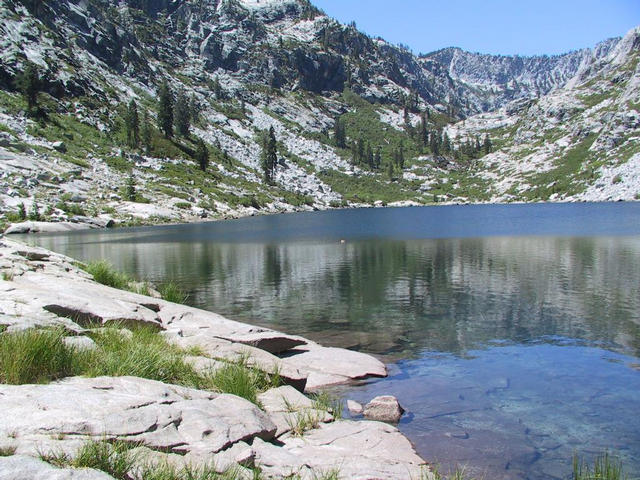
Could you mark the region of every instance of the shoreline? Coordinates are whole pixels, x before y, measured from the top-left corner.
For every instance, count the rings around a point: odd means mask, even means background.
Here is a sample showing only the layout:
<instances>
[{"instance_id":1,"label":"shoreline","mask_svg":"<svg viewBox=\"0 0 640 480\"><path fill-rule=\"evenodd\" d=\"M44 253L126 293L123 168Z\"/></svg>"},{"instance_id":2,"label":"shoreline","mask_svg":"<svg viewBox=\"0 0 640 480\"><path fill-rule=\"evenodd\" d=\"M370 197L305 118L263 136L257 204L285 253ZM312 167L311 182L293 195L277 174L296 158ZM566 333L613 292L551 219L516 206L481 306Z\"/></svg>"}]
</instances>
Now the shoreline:
<instances>
[{"instance_id":1,"label":"shoreline","mask_svg":"<svg viewBox=\"0 0 640 480\"><path fill-rule=\"evenodd\" d=\"M31 246L0 236L0 289L3 293L1 323L4 335L30 328L41 329L62 328L75 345L90 344L92 331L110 326L147 325L157 329L168 344L193 352L188 359L198 371L214 368L221 362L232 362L245 355L251 367L264 372L278 373L286 385L265 391L264 410L241 403L237 412L225 411L227 425L242 425L250 430L212 446L202 439L210 436L199 429L216 430L220 419L209 413L190 420L182 417L178 424L159 425L158 415L143 433L113 429L107 418L118 417L117 424L127 426L126 409L85 411L85 402L93 402L96 388L105 394L98 403L110 403L123 398L134 403L145 397L144 404L163 409L157 396L178 395L176 402L183 403L196 395L203 402L226 402L228 395L185 390L181 387L130 377L69 378L42 385L0 385L0 402L10 425L0 427L0 446L13 449L15 455L38 456L43 448L49 451L59 449L70 454L78 451L80 440L92 440L104 436L112 440L137 438L156 456L187 452L188 459L199 463L227 455L232 448L250 450L257 466L274 478L286 477L284 469L297 465L305 478L311 478L314 470L322 471L341 463L348 478L367 478L373 474L386 478L420 478L431 478L424 460L418 456L410 442L393 425L374 421L324 418L302 435L292 434L291 416L300 418L302 411L283 411L282 405L273 407L272 397L291 395L295 402L306 404L300 392L310 393L331 385L344 384L357 379L387 376L386 366L369 355L342 349L325 347L304 338L229 320L217 314L98 284L70 258L38 247ZM25 394L41 403L55 402L47 407L49 417L37 420L26 416L18 409ZM91 428L70 428L56 419L69 417L76 409L81 412L75 421L95 425ZM247 415L261 419L261 426L247 426ZM370 442L384 446L384 451L369 448ZM333 438L331 448L327 447L327 437Z\"/></svg>"},{"instance_id":2,"label":"shoreline","mask_svg":"<svg viewBox=\"0 0 640 480\"><path fill-rule=\"evenodd\" d=\"M88 217L82 221L37 221L27 220L20 222L9 223L0 235L8 235L62 233L77 231L110 229L135 228L162 226L174 226L198 224L238 220L254 217L321 212L372 209L451 207L460 206L469 207L490 205L495 206L557 205L588 204L629 204L640 203L640 200L618 200L612 201L592 200L577 200L575 201L528 202L470 202L466 203L450 202L445 202L430 204L419 204L412 202L393 202L397 203L409 203L405 205L359 205L355 206L300 209L296 209L289 211L265 211L264 209L252 211L243 214L239 211L235 212L232 216L220 218L205 218L195 217L190 221L184 219L174 222L170 221L161 223L143 222L133 225L123 224L112 218Z\"/></svg>"}]
</instances>

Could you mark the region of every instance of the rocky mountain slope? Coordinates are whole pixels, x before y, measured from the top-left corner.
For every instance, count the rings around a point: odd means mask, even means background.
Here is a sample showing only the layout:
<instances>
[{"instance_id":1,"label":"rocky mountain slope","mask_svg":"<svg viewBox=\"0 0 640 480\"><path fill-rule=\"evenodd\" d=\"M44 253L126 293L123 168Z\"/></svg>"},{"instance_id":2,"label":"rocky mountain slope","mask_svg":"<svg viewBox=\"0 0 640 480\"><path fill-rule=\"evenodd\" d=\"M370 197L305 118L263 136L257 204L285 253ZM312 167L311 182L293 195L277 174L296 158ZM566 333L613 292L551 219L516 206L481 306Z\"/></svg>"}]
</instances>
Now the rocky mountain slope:
<instances>
[{"instance_id":1,"label":"rocky mountain slope","mask_svg":"<svg viewBox=\"0 0 640 480\"><path fill-rule=\"evenodd\" d=\"M580 199L635 199L639 192L633 176L638 163L637 116L640 100L637 82L638 30L590 49L555 57L495 57L448 49L418 57L381 39L373 39L324 15L306 0L218 0L147 2L128 0L115 5L105 0L48 2L0 0L0 197L4 222L19 220L21 203L33 218L82 221L91 216L131 223L215 218L302 209L391 204ZM182 92L196 110L189 135L166 139L156 126L159 85L166 80L175 94ZM15 85L29 62L35 65L41 79L38 116L31 111ZM279 159L273 183L265 182L261 164L262 136L273 126ZM148 145L128 145L125 124L127 104L136 101L141 123L148 125ZM199 138L205 141L210 155L209 167L202 172L194 160ZM334 136L338 118L346 136L344 144Z\"/></svg>"}]
</instances>

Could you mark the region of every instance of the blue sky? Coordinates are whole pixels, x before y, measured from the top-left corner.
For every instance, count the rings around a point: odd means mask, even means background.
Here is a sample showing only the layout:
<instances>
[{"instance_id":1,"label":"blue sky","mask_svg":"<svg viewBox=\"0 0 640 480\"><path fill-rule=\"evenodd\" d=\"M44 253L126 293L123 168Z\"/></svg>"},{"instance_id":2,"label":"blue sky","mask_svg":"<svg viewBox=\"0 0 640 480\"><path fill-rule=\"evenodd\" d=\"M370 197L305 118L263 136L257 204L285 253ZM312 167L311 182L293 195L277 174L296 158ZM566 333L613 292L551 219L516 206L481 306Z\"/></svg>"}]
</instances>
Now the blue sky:
<instances>
[{"instance_id":1,"label":"blue sky","mask_svg":"<svg viewBox=\"0 0 640 480\"><path fill-rule=\"evenodd\" d=\"M329 15L344 23L355 20L358 28L372 36L380 36L393 43L407 44L416 53L425 53L449 46L457 46L469 51L498 54L556 54L587 47L592 47L599 41L615 36L621 36L630 29L640 24L640 0L398 0L311 0L313 4L325 11Z\"/></svg>"}]
</instances>

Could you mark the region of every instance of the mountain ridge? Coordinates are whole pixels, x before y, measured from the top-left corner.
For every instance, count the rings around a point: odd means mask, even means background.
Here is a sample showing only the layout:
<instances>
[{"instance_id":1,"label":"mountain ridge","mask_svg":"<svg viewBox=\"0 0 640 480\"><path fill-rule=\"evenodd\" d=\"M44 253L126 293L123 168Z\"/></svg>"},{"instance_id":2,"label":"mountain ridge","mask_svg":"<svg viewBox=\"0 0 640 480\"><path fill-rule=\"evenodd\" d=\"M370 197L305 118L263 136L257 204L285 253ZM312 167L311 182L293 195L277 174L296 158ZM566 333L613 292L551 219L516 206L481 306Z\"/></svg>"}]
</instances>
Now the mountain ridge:
<instances>
[{"instance_id":1,"label":"mountain ridge","mask_svg":"<svg viewBox=\"0 0 640 480\"><path fill-rule=\"evenodd\" d=\"M638 28L621 38L603 41L595 47L554 57L498 57L448 49L418 57L405 49L359 32L354 25L341 25L305 0L180 0L157 2L128 0L115 7L105 0L48 2L0 0L0 141L7 161L2 182L4 219L14 218L19 203L48 205L52 219L71 219L70 198L87 198L91 213L136 222L190 220L303 209L390 204L423 204L446 202L526 201L604 198L579 196L595 186L608 168L637 163L638 61ZM154 126L152 151L126 145L124 127L125 104L133 100L153 124L157 110L157 87L164 80L191 99L200 111L189 135L164 140ZM33 119L28 113L13 83L28 61L38 65L43 78L41 101L49 119ZM261 135L272 126L277 137L279 162L273 184L263 182L260 163ZM204 140L212 157L208 170L199 174L192 166L197 139ZM620 198L634 200L640 190L626 172L607 192L629 187ZM147 204L126 199L122 188L128 174L134 177ZM36 177L42 168L61 181L66 200ZM338 121L344 126L346 143L338 144L334 130ZM519 184L525 189L502 189L502 183Z\"/></svg>"}]
</instances>

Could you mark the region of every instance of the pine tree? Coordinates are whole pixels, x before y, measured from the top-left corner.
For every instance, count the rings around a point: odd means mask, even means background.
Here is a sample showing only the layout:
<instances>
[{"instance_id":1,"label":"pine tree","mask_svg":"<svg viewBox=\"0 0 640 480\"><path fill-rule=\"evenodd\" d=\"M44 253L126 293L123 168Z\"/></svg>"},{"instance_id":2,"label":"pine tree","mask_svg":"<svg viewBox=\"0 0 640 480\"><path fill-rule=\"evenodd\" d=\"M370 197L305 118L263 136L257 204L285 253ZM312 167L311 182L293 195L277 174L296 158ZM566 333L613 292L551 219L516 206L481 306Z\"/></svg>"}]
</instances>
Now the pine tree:
<instances>
[{"instance_id":1,"label":"pine tree","mask_svg":"<svg viewBox=\"0 0 640 480\"><path fill-rule=\"evenodd\" d=\"M440 154L440 137L438 133L434 131L435 132L431 132L430 137L430 149L432 154L436 156Z\"/></svg>"},{"instance_id":2,"label":"pine tree","mask_svg":"<svg viewBox=\"0 0 640 480\"><path fill-rule=\"evenodd\" d=\"M342 120L338 117L336 117L334 125L334 137L335 143L338 148L346 148L346 137L344 125Z\"/></svg>"},{"instance_id":3,"label":"pine tree","mask_svg":"<svg viewBox=\"0 0 640 480\"><path fill-rule=\"evenodd\" d=\"M221 100L223 96L223 94L221 86L218 78L217 75L214 79L213 83L212 88L214 95L217 100Z\"/></svg>"},{"instance_id":4,"label":"pine tree","mask_svg":"<svg viewBox=\"0 0 640 480\"><path fill-rule=\"evenodd\" d=\"M142 129L141 133L142 137L142 142L146 153L148 156L151 152L152 146L152 128L148 112L145 109L142 124Z\"/></svg>"},{"instance_id":5,"label":"pine tree","mask_svg":"<svg viewBox=\"0 0 640 480\"><path fill-rule=\"evenodd\" d=\"M37 66L31 62L27 62L23 71L17 75L15 80L16 86L21 92L24 98L27 103L28 111L32 113L37 109L38 103L38 94L41 90L42 84Z\"/></svg>"},{"instance_id":6,"label":"pine tree","mask_svg":"<svg viewBox=\"0 0 640 480\"><path fill-rule=\"evenodd\" d=\"M18 216L20 220L25 220L27 217L26 211L24 203L21 202L18 206Z\"/></svg>"},{"instance_id":7,"label":"pine tree","mask_svg":"<svg viewBox=\"0 0 640 480\"><path fill-rule=\"evenodd\" d=\"M193 93L189 102L189 106L190 120L191 124L196 124L200 121L201 105Z\"/></svg>"},{"instance_id":8,"label":"pine tree","mask_svg":"<svg viewBox=\"0 0 640 480\"><path fill-rule=\"evenodd\" d=\"M262 148L261 160L265 181L270 184L273 183L275 171L278 162L277 153L277 143L273 126L271 126L268 133L264 136Z\"/></svg>"},{"instance_id":9,"label":"pine tree","mask_svg":"<svg viewBox=\"0 0 640 480\"><path fill-rule=\"evenodd\" d=\"M428 136L429 138L427 127L426 115L424 112L421 117L420 130L420 141L424 149L428 144Z\"/></svg>"},{"instance_id":10,"label":"pine tree","mask_svg":"<svg viewBox=\"0 0 640 480\"><path fill-rule=\"evenodd\" d=\"M132 172L130 174L125 183L125 196L128 201L132 201L132 202L136 200L136 187L135 180Z\"/></svg>"},{"instance_id":11,"label":"pine tree","mask_svg":"<svg viewBox=\"0 0 640 480\"><path fill-rule=\"evenodd\" d=\"M171 138L173 135L173 121L174 115L173 108L174 104L173 95L166 80L165 80L159 89L158 112L157 117L158 123L158 127L164 134L166 138Z\"/></svg>"},{"instance_id":12,"label":"pine tree","mask_svg":"<svg viewBox=\"0 0 640 480\"><path fill-rule=\"evenodd\" d=\"M387 175L389 179L389 180L393 180L394 172L393 164L390 160L387 165Z\"/></svg>"},{"instance_id":13,"label":"pine tree","mask_svg":"<svg viewBox=\"0 0 640 480\"><path fill-rule=\"evenodd\" d=\"M202 171L206 171L209 163L209 152L207 147L205 143L202 139L198 139L196 151L195 156L196 161L198 162L199 166Z\"/></svg>"},{"instance_id":14,"label":"pine tree","mask_svg":"<svg viewBox=\"0 0 640 480\"><path fill-rule=\"evenodd\" d=\"M442 149L444 153L450 153L451 149L451 145L450 140L448 134L444 131L442 145Z\"/></svg>"},{"instance_id":15,"label":"pine tree","mask_svg":"<svg viewBox=\"0 0 640 480\"><path fill-rule=\"evenodd\" d=\"M373 151L371 145L367 143L366 150L366 162L369 167L369 168L373 169L374 167L374 158Z\"/></svg>"},{"instance_id":16,"label":"pine tree","mask_svg":"<svg viewBox=\"0 0 640 480\"><path fill-rule=\"evenodd\" d=\"M492 152L492 144L488 134L486 134L484 140L483 146L484 154L486 155Z\"/></svg>"},{"instance_id":17,"label":"pine tree","mask_svg":"<svg viewBox=\"0 0 640 480\"><path fill-rule=\"evenodd\" d=\"M132 148L137 147L140 141L140 126L137 106L135 100L132 99L128 106L125 120L125 124L127 136L127 145Z\"/></svg>"},{"instance_id":18,"label":"pine tree","mask_svg":"<svg viewBox=\"0 0 640 480\"><path fill-rule=\"evenodd\" d=\"M189 106L189 102L185 93L184 90L180 89L176 97L174 111L174 120L176 129L178 134L184 137L189 137L191 114Z\"/></svg>"},{"instance_id":19,"label":"pine tree","mask_svg":"<svg viewBox=\"0 0 640 480\"><path fill-rule=\"evenodd\" d=\"M378 169L380 167L381 163L381 148L379 145L376 149L374 156L374 168Z\"/></svg>"},{"instance_id":20,"label":"pine tree","mask_svg":"<svg viewBox=\"0 0 640 480\"><path fill-rule=\"evenodd\" d=\"M39 221L42 219L41 218L38 205L36 201L34 199L34 201L29 212L29 220L35 221Z\"/></svg>"}]
</instances>

